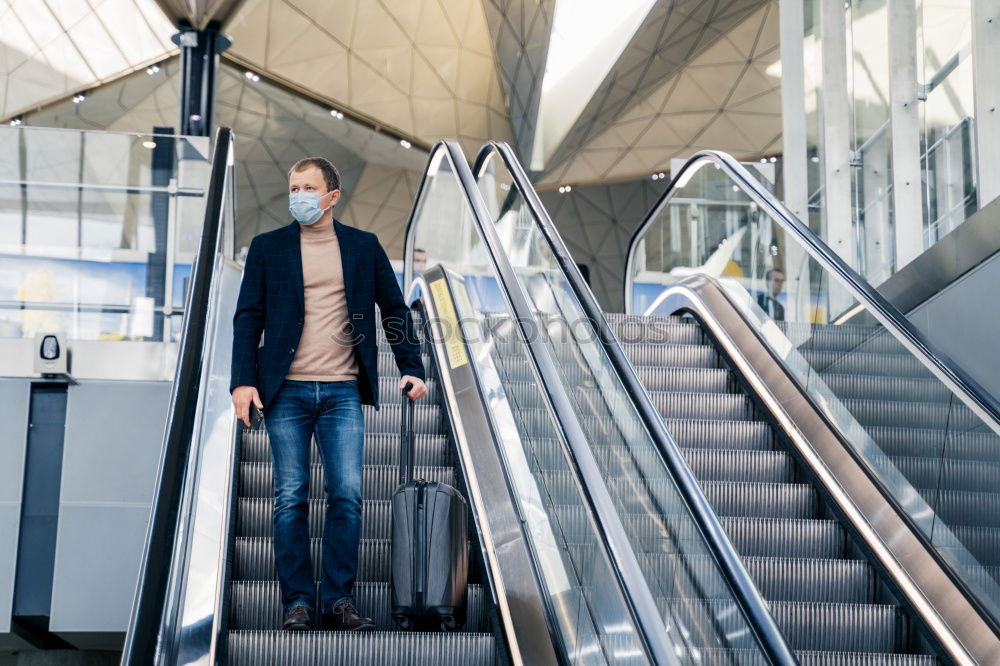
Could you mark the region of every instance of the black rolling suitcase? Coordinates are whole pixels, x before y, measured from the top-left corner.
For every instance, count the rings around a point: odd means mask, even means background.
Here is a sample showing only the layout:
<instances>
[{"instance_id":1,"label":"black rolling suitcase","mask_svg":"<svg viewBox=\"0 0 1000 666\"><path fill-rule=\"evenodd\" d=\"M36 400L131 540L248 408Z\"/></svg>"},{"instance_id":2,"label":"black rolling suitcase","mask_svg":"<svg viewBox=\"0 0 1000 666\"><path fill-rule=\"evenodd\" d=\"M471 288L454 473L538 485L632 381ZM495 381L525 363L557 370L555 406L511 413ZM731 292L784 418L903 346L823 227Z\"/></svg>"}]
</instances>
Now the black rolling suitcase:
<instances>
[{"instance_id":1,"label":"black rolling suitcase","mask_svg":"<svg viewBox=\"0 0 1000 666\"><path fill-rule=\"evenodd\" d=\"M417 629L453 631L462 628L466 619L468 564L467 539L467 503L457 489L446 484L413 479L414 455L414 403L406 395L404 390L403 396L400 474L400 484L392 493L391 576L391 616L402 629Z\"/></svg>"}]
</instances>

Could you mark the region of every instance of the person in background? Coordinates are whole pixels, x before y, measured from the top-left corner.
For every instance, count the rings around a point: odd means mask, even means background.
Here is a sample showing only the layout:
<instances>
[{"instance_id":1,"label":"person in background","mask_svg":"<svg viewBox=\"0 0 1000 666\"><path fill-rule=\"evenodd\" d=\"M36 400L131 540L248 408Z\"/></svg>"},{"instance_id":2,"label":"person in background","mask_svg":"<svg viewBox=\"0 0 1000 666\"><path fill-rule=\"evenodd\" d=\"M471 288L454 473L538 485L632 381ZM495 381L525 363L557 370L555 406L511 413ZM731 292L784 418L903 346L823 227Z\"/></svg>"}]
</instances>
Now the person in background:
<instances>
[{"instance_id":1,"label":"person in background","mask_svg":"<svg viewBox=\"0 0 1000 666\"><path fill-rule=\"evenodd\" d=\"M784 306L777 300L778 296L782 293L785 280L785 274L781 269L775 268L767 271L765 275L766 286L766 291L759 294L757 300L759 306L775 321L783 321L785 316Z\"/></svg>"}]
</instances>

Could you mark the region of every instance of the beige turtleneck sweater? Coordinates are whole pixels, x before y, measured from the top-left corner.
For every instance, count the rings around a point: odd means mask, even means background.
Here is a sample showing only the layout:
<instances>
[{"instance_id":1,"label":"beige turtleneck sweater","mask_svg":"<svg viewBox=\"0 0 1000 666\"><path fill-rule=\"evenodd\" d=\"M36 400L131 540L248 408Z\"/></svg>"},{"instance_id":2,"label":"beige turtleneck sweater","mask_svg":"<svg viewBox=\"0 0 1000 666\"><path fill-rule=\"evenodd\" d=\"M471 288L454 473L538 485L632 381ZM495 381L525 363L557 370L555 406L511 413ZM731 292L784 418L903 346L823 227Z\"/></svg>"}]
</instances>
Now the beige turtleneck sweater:
<instances>
[{"instance_id":1,"label":"beige turtleneck sweater","mask_svg":"<svg viewBox=\"0 0 1000 666\"><path fill-rule=\"evenodd\" d=\"M286 378L296 380L321 381L341 381L357 378L358 371L350 336L347 332L348 315L342 264L339 243L332 224L316 229L316 225L299 225L303 280L305 317L301 337Z\"/></svg>"}]
</instances>

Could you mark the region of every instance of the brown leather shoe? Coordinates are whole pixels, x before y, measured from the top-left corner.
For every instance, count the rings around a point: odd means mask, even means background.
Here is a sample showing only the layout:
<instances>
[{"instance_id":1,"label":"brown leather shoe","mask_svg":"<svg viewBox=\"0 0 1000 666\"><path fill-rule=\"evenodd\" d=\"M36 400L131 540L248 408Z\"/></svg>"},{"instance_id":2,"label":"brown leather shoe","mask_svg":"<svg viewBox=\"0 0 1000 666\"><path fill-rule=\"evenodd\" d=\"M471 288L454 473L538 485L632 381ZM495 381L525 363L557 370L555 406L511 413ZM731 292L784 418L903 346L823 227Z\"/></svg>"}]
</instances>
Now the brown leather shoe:
<instances>
[{"instance_id":1,"label":"brown leather shoe","mask_svg":"<svg viewBox=\"0 0 1000 666\"><path fill-rule=\"evenodd\" d=\"M331 610L323 614L322 619L322 625L324 630L335 630L372 631L375 629L375 622L370 618L364 617L360 615L354 605L348 601L344 601Z\"/></svg>"},{"instance_id":2,"label":"brown leather shoe","mask_svg":"<svg viewBox=\"0 0 1000 666\"><path fill-rule=\"evenodd\" d=\"M301 605L295 605L286 615L283 624L283 629L291 631L302 631L312 629L312 624L311 611L308 607Z\"/></svg>"}]
</instances>

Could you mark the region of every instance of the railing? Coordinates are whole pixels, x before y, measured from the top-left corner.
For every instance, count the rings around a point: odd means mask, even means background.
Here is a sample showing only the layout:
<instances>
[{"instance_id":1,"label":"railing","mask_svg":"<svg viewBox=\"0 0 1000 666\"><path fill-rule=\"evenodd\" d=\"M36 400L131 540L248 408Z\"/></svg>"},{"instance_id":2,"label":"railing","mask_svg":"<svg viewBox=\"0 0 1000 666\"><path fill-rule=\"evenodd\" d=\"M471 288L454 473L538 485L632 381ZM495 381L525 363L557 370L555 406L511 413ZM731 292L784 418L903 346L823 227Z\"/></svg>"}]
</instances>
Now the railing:
<instances>
[{"instance_id":1,"label":"railing","mask_svg":"<svg viewBox=\"0 0 1000 666\"><path fill-rule=\"evenodd\" d=\"M235 302L240 270L232 261L235 181L232 130L220 127L216 135L211 174L199 247L195 256L176 374L172 387L167 423L140 573L122 657L123 666L182 663L214 646L213 628L219 617L202 613L200 605L187 602L191 596L209 597L211 610L216 596L219 552L192 552L192 535L210 518L202 504L215 513L216 521L224 519L225 508L208 492L199 492L205 485L217 494L230 484L205 470L226 470L225 459L213 467L202 463L207 456L232 455L231 410L227 392L207 389L216 376L227 382L228 353L219 347L226 337L231 316L227 306ZM207 563L208 578L191 577L188 572ZM223 432L213 432L222 423Z\"/></svg>"},{"instance_id":2,"label":"railing","mask_svg":"<svg viewBox=\"0 0 1000 666\"><path fill-rule=\"evenodd\" d=\"M554 623L570 663L617 663L634 660L662 664L680 663L674 649L684 648L672 626L668 634L651 591L642 574L581 425L550 356L537 337L525 333L535 317L496 232L461 149L453 142L439 142L431 151L428 169L406 231L406 281L414 274L412 257L415 249L426 251L428 265L441 264L455 274L462 287L456 294L456 322L463 330L484 332L469 360L481 375L505 377L491 406L514 405L492 412L506 436L501 444L513 476L516 501L532 538L532 551L555 613Z\"/></svg>"},{"instance_id":3,"label":"railing","mask_svg":"<svg viewBox=\"0 0 1000 666\"><path fill-rule=\"evenodd\" d=\"M908 520L965 595L994 628L1000 628L1000 568L1000 520L992 509L1000 479L1000 403L946 356L936 349L917 328L728 155L706 150L688 161L634 234L626 263L625 294L627 311L635 311L642 300L642 314L671 314L660 309L662 298L648 298L689 275L700 274L719 279L733 299L744 308L790 373L838 431L844 442L878 483L887 501ZM712 216L697 220L701 233L715 242L693 249L677 242L670 210L676 198L734 189L739 197L753 204L756 214L744 216L735 232Z\"/></svg>"},{"instance_id":4,"label":"railing","mask_svg":"<svg viewBox=\"0 0 1000 666\"><path fill-rule=\"evenodd\" d=\"M730 589L732 593L716 598L721 613L741 613L744 621L726 637L713 636L707 627L687 627L689 653L705 647L759 651L772 664L797 663L709 503L631 365L528 178L507 143L493 143L483 147L473 167L487 201L495 201L493 223L540 324L538 329L551 331L558 324L561 335L544 336L548 352L557 362L560 376L572 395L572 408L591 424L586 437L595 450L614 440L635 460L660 459L663 467L651 466L644 469L644 479L629 478L628 495L631 501L650 507L671 507L669 530L676 534L692 534L685 545L685 559L677 565L696 564L677 577L690 580L686 587L675 581L659 581L655 570L642 566L648 583L661 597L678 596L691 600L706 589ZM629 470L612 464L601 471L607 479L635 476ZM587 394L585 387L597 387L598 398ZM673 617L673 624L684 626L683 618ZM704 559L714 560L714 567L704 567ZM632 535L633 547L639 548L638 535Z\"/></svg>"},{"instance_id":5,"label":"railing","mask_svg":"<svg viewBox=\"0 0 1000 666\"><path fill-rule=\"evenodd\" d=\"M178 342L185 290L201 230L209 168L209 139L200 137L21 127L0 127L0 256L8 272L0 289L0 338L32 337L39 330L63 332L69 340L134 340L156 342ZM96 302L108 308L100 313L82 305ZM62 308L61 303L79 303L79 308Z\"/></svg>"}]
</instances>

